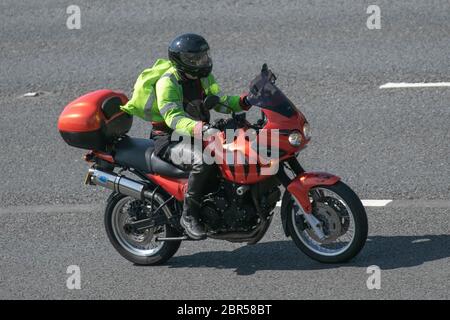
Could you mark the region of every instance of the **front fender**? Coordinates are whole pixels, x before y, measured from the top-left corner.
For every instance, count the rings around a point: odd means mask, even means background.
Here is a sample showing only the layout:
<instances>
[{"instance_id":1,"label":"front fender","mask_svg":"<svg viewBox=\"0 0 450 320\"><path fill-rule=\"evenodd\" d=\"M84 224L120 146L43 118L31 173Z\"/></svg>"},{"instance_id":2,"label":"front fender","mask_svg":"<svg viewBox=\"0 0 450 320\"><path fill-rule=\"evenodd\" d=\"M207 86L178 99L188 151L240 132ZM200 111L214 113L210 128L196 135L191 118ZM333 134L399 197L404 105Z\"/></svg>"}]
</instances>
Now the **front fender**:
<instances>
[{"instance_id":1,"label":"front fender","mask_svg":"<svg viewBox=\"0 0 450 320\"><path fill-rule=\"evenodd\" d=\"M289 237L289 233L287 229L287 215L289 210L291 195L296 198L306 213L311 213L312 209L310 200L308 194L311 188L318 186L326 186L333 185L339 181L340 181L340 177L331 174L320 172L304 172L293 179L287 187L283 196L281 207L281 217L284 233Z\"/></svg>"}]
</instances>

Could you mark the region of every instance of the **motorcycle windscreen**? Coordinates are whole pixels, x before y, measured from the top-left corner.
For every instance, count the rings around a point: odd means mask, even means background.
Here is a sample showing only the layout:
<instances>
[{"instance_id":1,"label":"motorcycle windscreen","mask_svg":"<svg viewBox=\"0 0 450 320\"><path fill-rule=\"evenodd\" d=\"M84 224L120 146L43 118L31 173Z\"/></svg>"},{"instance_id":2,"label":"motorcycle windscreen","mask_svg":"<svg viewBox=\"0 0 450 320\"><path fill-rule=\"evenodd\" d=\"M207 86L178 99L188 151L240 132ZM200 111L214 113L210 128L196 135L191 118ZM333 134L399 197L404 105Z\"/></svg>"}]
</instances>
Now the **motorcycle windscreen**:
<instances>
[{"instance_id":1,"label":"motorcycle windscreen","mask_svg":"<svg viewBox=\"0 0 450 320\"><path fill-rule=\"evenodd\" d=\"M250 104L257 107L270 110L289 118L296 114L296 107L275 84L276 76L269 70L264 70L250 83L249 94L247 98Z\"/></svg>"}]
</instances>

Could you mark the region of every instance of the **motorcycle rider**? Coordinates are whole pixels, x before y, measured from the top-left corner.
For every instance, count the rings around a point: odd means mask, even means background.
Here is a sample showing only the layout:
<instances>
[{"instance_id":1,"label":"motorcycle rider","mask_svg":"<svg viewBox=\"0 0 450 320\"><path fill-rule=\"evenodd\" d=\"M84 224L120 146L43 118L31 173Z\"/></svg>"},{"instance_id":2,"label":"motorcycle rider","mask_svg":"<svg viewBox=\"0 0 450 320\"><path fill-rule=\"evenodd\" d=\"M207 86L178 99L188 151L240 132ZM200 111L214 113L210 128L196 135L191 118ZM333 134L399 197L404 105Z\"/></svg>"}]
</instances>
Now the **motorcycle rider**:
<instances>
[{"instance_id":1,"label":"motorcycle rider","mask_svg":"<svg viewBox=\"0 0 450 320\"><path fill-rule=\"evenodd\" d=\"M181 142L171 142L170 135L174 132L193 137L197 137L210 128L223 129L224 120L209 124L210 117L209 110L203 107L202 102L207 95L215 95L220 97L222 103L226 104L234 111L248 110L250 106L246 99L245 92L240 96L229 96L221 94L220 88L211 73L213 65L209 53L210 48L206 40L200 35L190 33L178 36L169 44L168 53L172 66L157 82L155 88L157 108L152 108L152 129L151 138L156 140L156 151L163 160L169 161L173 155L183 154L183 160L187 156L191 161L178 166L185 170L190 170L187 192L185 196L182 215L180 223L192 239L200 239L205 237L204 226L200 223L198 215L205 185L210 177L214 175L217 166L208 164L202 161L202 151L192 147L192 145ZM215 110L222 113L230 113L229 109L223 106L218 105Z\"/></svg>"}]
</instances>

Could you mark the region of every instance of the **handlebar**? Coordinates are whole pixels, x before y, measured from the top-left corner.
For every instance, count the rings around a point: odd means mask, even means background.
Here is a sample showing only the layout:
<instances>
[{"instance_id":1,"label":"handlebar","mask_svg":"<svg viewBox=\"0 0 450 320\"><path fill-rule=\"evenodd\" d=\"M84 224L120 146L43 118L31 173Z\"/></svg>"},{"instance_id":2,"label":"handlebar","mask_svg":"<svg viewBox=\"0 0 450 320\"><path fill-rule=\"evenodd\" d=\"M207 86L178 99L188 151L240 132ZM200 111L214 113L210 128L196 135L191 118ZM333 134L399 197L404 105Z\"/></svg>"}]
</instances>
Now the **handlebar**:
<instances>
[{"instance_id":1,"label":"handlebar","mask_svg":"<svg viewBox=\"0 0 450 320\"><path fill-rule=\"evenodd\" d=\"M224 127L219 130L224 131L228 129L233 129L235 130L241 128L250 128L255 130L259 133L260 128L259 126L251 124L250 122L246 120L246 114L244 113L238 113L232 112L232 118L229 118L224 121Z\"/></svg>"},{"instance_id":2,"label":"handlebar","mask_svg":"<svg viewBox=\"0 0 450 320\"><path fill-rule=\"evenodd\" d=\"M217 102L216 105L219 105L224 107L231 111L231 115L233 120L234 120L233 127L231 127L235 129L240 128L250 128L256 130L257 132L261 129L258 125L254 125L250 123L250 122L246 120L246 113L236 113L231 107L226 104L221 102Z\"/></svg>"}]
</instances>

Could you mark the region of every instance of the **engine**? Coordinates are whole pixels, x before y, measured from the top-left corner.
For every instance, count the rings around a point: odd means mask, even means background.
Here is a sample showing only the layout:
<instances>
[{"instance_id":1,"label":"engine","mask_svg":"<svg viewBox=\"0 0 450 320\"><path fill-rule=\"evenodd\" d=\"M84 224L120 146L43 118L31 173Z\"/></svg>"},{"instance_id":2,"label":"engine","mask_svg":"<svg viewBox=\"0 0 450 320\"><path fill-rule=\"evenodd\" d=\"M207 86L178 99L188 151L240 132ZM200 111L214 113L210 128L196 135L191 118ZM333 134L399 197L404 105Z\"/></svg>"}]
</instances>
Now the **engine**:
<instances>
[{"instance_id":1,"label":"engine","mask_svg":"<svg viewBox=\"0 0 450 320\"><path fill-rule=\"evenodd\" d=\"M219 233L226 232L245 232L253 230L259 223L262 219L266 219L271 213L275 207L276 203L280 198L280 192L278 188L278 184L275 180L269 179L270 181L251 186L235 184L224 180L220 182L219 189L215 192L207 195L201 214L201 218L210 231Z\"/></svg>"}]
</instances>

